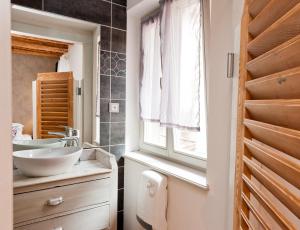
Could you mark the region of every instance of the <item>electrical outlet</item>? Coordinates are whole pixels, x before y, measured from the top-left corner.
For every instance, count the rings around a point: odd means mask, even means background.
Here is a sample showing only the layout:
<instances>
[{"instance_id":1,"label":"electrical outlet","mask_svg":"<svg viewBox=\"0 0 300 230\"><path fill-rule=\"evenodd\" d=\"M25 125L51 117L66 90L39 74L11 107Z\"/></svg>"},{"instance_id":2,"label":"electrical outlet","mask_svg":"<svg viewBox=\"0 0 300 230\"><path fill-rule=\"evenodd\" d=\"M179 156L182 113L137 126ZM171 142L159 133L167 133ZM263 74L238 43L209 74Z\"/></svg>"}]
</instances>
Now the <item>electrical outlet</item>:
<instances>
[{"instance_id":1,"label":"electrical outlet","mask_svg":"<svg viewBox=\"0 0 300 230\"><path fill-rule=\"evenodd\" d=\"M114 113L119 113L119 103L109 103L109 112Z\"/></svg>"}]
</instances>

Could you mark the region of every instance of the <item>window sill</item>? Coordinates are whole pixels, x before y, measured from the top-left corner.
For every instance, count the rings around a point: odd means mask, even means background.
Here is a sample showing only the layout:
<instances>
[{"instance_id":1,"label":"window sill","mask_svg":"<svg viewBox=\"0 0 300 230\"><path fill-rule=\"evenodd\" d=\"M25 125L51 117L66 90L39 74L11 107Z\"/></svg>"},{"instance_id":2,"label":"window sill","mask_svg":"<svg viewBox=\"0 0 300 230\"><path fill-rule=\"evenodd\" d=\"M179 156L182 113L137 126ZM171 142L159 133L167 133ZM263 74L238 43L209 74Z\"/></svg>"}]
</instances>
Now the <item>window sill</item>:
<instances>
[{"instance_id":1,"label":"window sill","mask_svg":"<svg viewBox=\"0 0 300 230\"><path fill-rule=\"evenodd\" d=\"M171 176L186 182L194 185L202 189L207 190L209 189L208 186L207 182L206 173L178 164L158 157L143 153L139 151L134 151L136 152L132 152L126 153L124 157L150 167L157 171L169 176Z\"/></svg>"}]
</instances>

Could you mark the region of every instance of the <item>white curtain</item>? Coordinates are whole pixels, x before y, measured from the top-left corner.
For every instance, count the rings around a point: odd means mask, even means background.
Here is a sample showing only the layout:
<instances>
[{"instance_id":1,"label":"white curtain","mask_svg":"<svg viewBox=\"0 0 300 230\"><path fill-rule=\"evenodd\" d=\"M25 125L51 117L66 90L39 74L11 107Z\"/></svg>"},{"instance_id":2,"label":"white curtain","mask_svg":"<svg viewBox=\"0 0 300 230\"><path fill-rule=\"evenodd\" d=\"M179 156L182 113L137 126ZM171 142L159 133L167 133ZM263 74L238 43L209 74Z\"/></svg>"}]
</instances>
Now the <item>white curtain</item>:
<instances>
[{"instance_id":1,"label":"white curtain","mask_svg":"<svg viewBox=\"0 0 300 230\"><path fill-rule=\"evenodd\" d=\"M141 70L140 89L140 110L141 119L145 120L158 121L160 120L160 112L161 92L160 81L162 74L161 70L160 37L160 21L159 17L155 17L142 24L142 42L141 46L142 62Z\"/></svg>"},{"instance_id":2,"label":"white curtain","mask_svg":"<svg viewBox=\"0 0 300 230\"><path fill-rule=\"evenodd\" d=\"M204 77L202 74L204 69L203 60L202 43L201 8L200 0L166 0L164 4L161 26L162 54L162 93L160 121L161 123L171 127L177 127L186 128L192 130L200 130L200 77Z\"/></svg>"},{"instance_id":3,"label":"white curtain","mask_svg":"<svg viewBox=\"0 0 300 230\"><path fill-rule=\"evenodd\" d=\"M165 0L163 4L162 13L162 17L143 25L142 30L143 67L141 77L141 118L145 120L150 120L159 121L161 125L169 127L175 127L198 131L200 130L200 78L204 78L204 50L202 42L203 41L201 0ZM160 77L161 79L161 88L160 85Z\"/></svg>"}]
</instances>

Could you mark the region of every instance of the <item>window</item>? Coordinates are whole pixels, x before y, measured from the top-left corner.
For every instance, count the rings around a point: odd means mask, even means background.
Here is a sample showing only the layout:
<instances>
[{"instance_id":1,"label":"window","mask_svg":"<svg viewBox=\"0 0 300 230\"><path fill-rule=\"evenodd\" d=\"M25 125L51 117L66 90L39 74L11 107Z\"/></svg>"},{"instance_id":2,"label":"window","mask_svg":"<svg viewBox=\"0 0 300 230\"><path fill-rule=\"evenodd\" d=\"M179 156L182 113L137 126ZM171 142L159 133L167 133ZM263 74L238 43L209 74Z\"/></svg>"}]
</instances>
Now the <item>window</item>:
<instances>
[{"instance_id":1,"label":"window","mask_svg":"<svg viewBox=\"0 0 300 230\"><path fill-rule=\"evenodd\" d=\"M178 0L174 1L164 1L162 8L142 21L142 63L140 89L141 121L140 127L141 131L140 142L140 147L143 151L147 151L162 156L198 167L205 167L206 161L207 149L206 120L207 116L206 105L204 51L202 1L198 0Z\"/></svg>"},{"instance_id":2,"label":"window","mask_svg":"<svg viewBox=\"0 0 300 230\"><path fill-rule=\"evenodd\" d=\"M144 123L144 142L152 145L164 148L166 148L166 128L161 127L159 123L146 121Z\"/></svg>"},{"instance_id":3,"label":"window","mask_svg":"<svg viewBox=\"0 0 300 230\"><path fill-rule=\"evenodd\" d=\"M205 161L207 157L207 118L206 105L205 82L204 77L201 81L201 89L202 94L200 96L200 111L201 109L200 123L201 131L191 131L183 129L175 128L169 128L161 126L158 122L142 121L140 125L141 129L140 148L144 151L146 151L163 156L179 161L198 167L205 167Z\"/></svg>"}]
</instances>

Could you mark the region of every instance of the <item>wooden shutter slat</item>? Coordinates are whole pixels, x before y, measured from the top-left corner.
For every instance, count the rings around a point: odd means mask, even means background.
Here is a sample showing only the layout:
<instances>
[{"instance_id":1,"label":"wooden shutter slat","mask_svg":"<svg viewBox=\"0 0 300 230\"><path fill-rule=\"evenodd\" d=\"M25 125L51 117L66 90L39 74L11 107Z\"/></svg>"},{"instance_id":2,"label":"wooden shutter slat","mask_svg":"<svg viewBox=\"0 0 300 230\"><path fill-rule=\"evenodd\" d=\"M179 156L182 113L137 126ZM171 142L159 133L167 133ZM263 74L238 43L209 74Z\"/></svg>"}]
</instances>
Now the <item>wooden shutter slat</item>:
<instances>
[{"instance_id":1,"label":"wooden shutter slat","mask_svg":"<svg viewBox=\"0 0 300 230\"><path fill-rule=\"evenodd\" d=\"M244 162L250 170L251 171L253 176L262 184L276 197L291 211L299 218L300 218L300 198L288 189L268 172L264 169L262 168L256 163L248 158L249 157L244 156Z\"/></svg>"},{"instance_id":2,"label":"wooden shutter slat","mask_svg":"<svg viewBox=\"0 0 300 230\"><path fill-rule=\"evenodd\" d=\"M253 78L263 77L264 76L283 71L288 69L293 68L300 66L300 34L290 40L260 56L252 60L247 63L247 69L251 74ZM287 61L281 61L283 60L289 60Z\"/></svg>"},{"instance_id":3,"label":"wooden shutter slat","mask_svg":"<svg viewBox=\"0 0 300 230\"><path fill-rule=\"evenodd\" d=\"M49 90L53 89L55 90L60 89L64 89L66 88L66 84L65 83L63 84L45 84L41 85L41 89L49 89Z\"/></svg>"},{"instance_id":4,"label":"wooden shutter slat","mask_svg":"<svg viewBox=\"0 0 300 230\"><path fill-rule=\"evenodd\" d=\"M287 220L284 216L261 191L257 187L247 176L243 175L242 178L246 185L254 196L260 203L265 209L274 219L280 226L283 229L289 230L294 229L296 229L291 222Z\"/></svg>"},{"instance_id":5,"label":"wooden shutter slat","mask_svg":"<svg viewBox=\"0 0 300 230\"><path fill-rule=\"evenodd\" d=\"M44 94L49 94L64 93L68 93L68 89L67 91L66 87L64 87L60 89L59 88L55 88L51 89L44 88L43 91Z\"/></svg>"},{"instance_id":6,"label":"wooden shutter slat","mask_svg":"<svg viewBox=\"0 0 300 230\"><path fill-rule=\"evenodd\" d=\"M68 94L69 93L42 93L41 95L42 99L45 98L67 98Z\"/></svg>"},{"instance_id":7,"label":"wooden shutter slat","mask_svg":"<svg viewBox=\"0 0 300 230\"><path fill-rule=\"evenodd\" d=\"M246 216L246 215L242 210L241 212L241 216L242 218L245 222L247 226L250 230L254 230L253 226L251 224ZM241 229L243 229L242 227Z\"/></svg>"},{"instance_id":8,"label":"wooden shutter slat","mask_svg":"<svg viewBox=\"0 0 300 230\"><path fill-rule=\"evenodd\" d=\"M42 107L41 110L41 112L67 112L68 110L67 108L63 107L52 107L48 108Z\"/></svg>"},{"instance_id":9,"label":"wooden shutter slat","mask_svg":"<svg viewBox=\"0 0 300 230\"><path fill-rule=\"evenodd\" d=\"M41 124L41 126L46 125L60 125L58 126L68 125L68 122L64 121L53 121L55 120L51 121L43 121L42 119Z\"/></svg>"},{"instance_id":10,"label":"wooden shutter slat","mask_svg":"<svg viewBox=\"0 0 300 230\"><path fill-rule=\"evenodd\" d=\"M250 132L254 138L270 146L288 154L289 155L298 159L300 159L300 131L290 129L272 125L261 122L245 119L244 123L247 128Z\"/></svg>"},{"instance_id":11,"label":"wooden shutter slat","mask_svg":"<svg viewBox=\"0 0 300 230\"><path fill-rule=\"evenodd\" d=\"M300 0L271 0L257 16L250 22L249 27L249 32L252 36L256 37L257 36L268 28L269 29L274 26L274 23L283 16L300 2Z\"/></svg>"},{"instance_id":12,"label":"wooden shutter slat","mask_svg":"<svg viewBox=\"0 0 300 230\"><path fill-rule=\"evenodd\" d=\"M244 142L247 148L251 153L254 158L263 164L271 170L299 189L300 189L300 166L299 161L295 160L293 160L290 158L285 157L285 153L277 151L269 147L269 148L265 145L260 145L256 142L250 140L246 138L245 137Z\"/></svg>"},{"instance_id":13,"label":"wooden shutter slat","mask_svg":"<svg viewBox=\"0 0 300 230\"><path fill-rule=\"evenodd\" d=\"M259 212L251 203L251 202L243 192L242 194L242 198L243 200L251 211L251 212L255 217L263 228L267 230L270 230L270 228L265 222L259 213ZM249 224L250 226L250 223Z\"/></svg>"},{"instance_id":14,"label":"wooden shutter slat","mask_svg":"<svg viewBox=\"0 0 300 230\"><path fill-rule=\"evenodd\" d=\"M48 103L50 102L44 102L40 104L42 105L40 106L49 108L52 107L65 107L69 104L68 103L58 102Z\"/></svg>"},{"instance_id":15,"label":"wooden shutter slat","mask_svg":"<svg viewBox=\"0 0 300 230\"><path fill-rule=\"evenodd\" d=\"M58 116L67 117L68 115L68 113L66 112L42 112L40 113L44 116Z\"/></svg>"},{"instance_id":16,"label":"wooden shutter slat","mask_svg":"<svg viewBox=\"0 0 300 230\"><path fill-rule=\"evenodd\" d=\"M249 8L250 15L253 17L256 17L263 9L270 1L271 0L253 0L250 5Z\"/></svg>"},{"instance_id":17,"label":"wooden shutter slat","mask_svg":"<svg viewBox=\"0 0 300 230\"><path fill-rule=\"evenodd\" d=\"M42 88L46 86L53 85L64 85L64 86L68 85L68 81L66 80L62 80L58 79L54 80L53 78L53 80L49 80L49 76L50 76L52 75L47 75L43 77L42 75L40 79L42 81L41 84Z\"/></svg>"},{"instance_id":18,"label":"wooden shutter slat","mask_svg":"<svg viewBox=\"0 0 300 230\"><path fill-rule=\"evenodd\" d=\"M300 99L300 67L296 68L291 69L281 72L277 73L267 76L248 81L246 83L246 87L251 96L251 98L255 100L262 99Z\"/></svg>"},{"instance_id":19,"label":"wooden shutter slat","mask_svg":"<svg viewBox=\"0 0 300 230\"><path fill-rule=\"evenodd\" d=\"M43 125L43 130L46 131L64 131L65 130L64 127L54 126L49 126Z\"/></svg>"},{"instance_id":20,"label":"wooden shutter slat","mask_svg":"<svg viewBox=\"0 0 300 230\"><path fill-rule=\"evenodd\" d=\"M292 129L300 130L300 121L299 117L300 111L300 99L289 100L285 100L280 99L276 100L245 100L245 106L250 115L252 119L263 122Z\"/></svg>"},{"instance_id":21,"label":"wooden shutter slat","mask_svg":"<svg viewBox=\"0 0 300 230\"><path fill-rule=\"evenodd\" d=\"M52 116L46 117L48 116L42 116L42 122L45 121L63 121L67 122L68 121L68 117L62 117L58 116L54 117Z\"/></svg>"},{"instance_id":22,"label":"wooden shutter slat","mask_svg":"<svg viewBox=\"0 0 300 230\"><path fill-rule=\"evenodd\" d=\"M300 34L300 4L296 4L298 5L291 10L285 15L277 21L270 27L257 37L248 44L248 52L253 56L251 57L256 57L271 50L277 46L283 43ZM278 0L284 2L286 1ZM299 26L295 26L295 24L298 25ZM300 0L295 1L299 2ZM266 12L266 14L270 14Z\"/></svg>"},{"instance_id":23,"label":"wooden shutter slat","mask_svg":"<svg viewBox=\"0 0 300 230\"><path fill-rule=\"evenodd\" d=\"M54 103L63 102L61 103L65 104L69 101L68 100L67 98L41 98L41 103L44 104L52 102Z\"/></svg>"}]
</instances>

